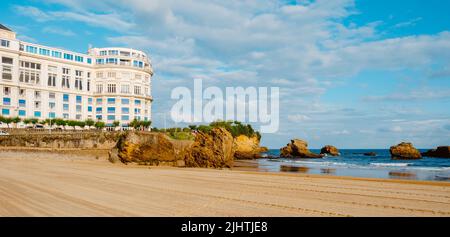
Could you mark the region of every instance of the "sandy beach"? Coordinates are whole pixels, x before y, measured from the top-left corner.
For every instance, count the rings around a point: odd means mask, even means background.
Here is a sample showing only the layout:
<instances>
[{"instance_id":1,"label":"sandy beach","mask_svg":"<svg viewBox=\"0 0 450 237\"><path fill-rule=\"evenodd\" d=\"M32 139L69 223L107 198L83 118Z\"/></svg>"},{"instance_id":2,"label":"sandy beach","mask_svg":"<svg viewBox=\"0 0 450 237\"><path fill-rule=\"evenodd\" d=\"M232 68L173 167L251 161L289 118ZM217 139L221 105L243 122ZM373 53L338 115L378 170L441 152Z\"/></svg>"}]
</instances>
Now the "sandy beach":
<instances>
[{"instance_id":1,"label":"sandy beach","mask_svg":"<svg viewBox=\"0 0 450 237\"><path fill-rule=\"evenodd\" d=\"M0 216L234 216L450 216L450 183L352 178L301 174L257 172L249 170L221 170L139 166L135 165L111 164L101 155L72 154L40 152L18 152L0 151Z\"/></svg>"}]
</instances>

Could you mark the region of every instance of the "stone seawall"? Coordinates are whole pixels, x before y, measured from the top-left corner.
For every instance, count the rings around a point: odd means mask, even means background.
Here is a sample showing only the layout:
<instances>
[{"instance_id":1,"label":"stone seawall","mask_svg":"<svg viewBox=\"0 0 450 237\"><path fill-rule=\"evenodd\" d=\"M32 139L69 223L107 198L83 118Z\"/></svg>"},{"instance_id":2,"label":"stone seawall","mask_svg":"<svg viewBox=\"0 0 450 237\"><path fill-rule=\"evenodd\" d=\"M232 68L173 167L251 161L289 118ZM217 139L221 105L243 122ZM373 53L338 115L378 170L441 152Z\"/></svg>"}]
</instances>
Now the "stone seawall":
<instances>
[{"instance_id":1,"label":"stone seawall","mask_svg":"<svg viewBox=\"0 0 450 237\"><path fill-rule=\"evenodd\" d=\"M119 132L92 132L88 133L84 132L71 132L67 133L63 133L49 134L41 133L19 134L15 134L7 136L0 136L0 147L13 147L36 148L61 149L94 149L109 150L115 146L121 133Z\"/></svg>"}]
</instances>

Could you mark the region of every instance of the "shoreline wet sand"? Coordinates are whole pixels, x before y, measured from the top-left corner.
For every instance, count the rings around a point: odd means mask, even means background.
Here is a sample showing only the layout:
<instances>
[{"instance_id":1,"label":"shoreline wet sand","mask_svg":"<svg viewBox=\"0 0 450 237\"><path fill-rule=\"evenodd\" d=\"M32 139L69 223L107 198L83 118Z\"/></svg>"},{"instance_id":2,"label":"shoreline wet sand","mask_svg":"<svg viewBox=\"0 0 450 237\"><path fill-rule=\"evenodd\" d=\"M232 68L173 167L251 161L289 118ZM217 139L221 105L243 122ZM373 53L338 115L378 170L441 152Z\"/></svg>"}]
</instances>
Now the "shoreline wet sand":
<instances>
[{"instance_id":1,"label":"shoreline wet sand","mask_svg":"<svg viewBox=\"0 0 450 237\"><path fill-rule=\"evenodd\" d=\"M450 183L445 182L373 179L291 173L259 172L253 161L238 162L236 168L220 170L189 168L154 167L132 165L112 164L107 161L104 151L94 155L88 151L43 152L27 151L6 151L2 149L0 153L0 216L450 216Z\"/></svg>"}]
</instances>

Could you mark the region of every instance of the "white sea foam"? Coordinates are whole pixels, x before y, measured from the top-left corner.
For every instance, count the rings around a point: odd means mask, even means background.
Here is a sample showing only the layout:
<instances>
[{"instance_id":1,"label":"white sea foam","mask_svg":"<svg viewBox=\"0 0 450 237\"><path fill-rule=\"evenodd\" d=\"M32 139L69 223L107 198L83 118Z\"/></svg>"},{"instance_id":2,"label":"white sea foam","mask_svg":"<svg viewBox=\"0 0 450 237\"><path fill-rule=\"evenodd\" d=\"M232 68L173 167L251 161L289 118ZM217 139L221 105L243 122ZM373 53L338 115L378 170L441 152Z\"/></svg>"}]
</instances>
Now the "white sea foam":
<instances>
[{"instance_id":1,"label":"white sea foam","mask_svg":"<svg viewBox=\"0 0 450 237\"><path fill-rule=\"evenodd\" d=\"M406 167L412 164L413 163L370 163L370 165L380 167Z\"/></svg>"}]
</instances>

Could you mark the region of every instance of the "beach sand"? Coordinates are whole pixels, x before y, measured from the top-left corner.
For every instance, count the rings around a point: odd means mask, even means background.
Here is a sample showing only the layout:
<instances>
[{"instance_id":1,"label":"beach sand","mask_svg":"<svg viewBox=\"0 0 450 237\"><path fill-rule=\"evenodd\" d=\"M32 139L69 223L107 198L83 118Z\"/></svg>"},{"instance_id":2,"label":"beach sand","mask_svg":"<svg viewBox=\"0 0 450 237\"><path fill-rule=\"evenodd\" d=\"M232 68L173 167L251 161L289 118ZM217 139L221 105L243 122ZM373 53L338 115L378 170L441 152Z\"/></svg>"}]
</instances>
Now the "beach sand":
<instances>
[{"instance_id":1,"label":"beach sand","mask_svg":"<svg viewBox=\"0 0 450 237\"><path fill-rule=\"evenodd\" d=\"M197 216L450 216L450 183L352 178L300 174L256 172L251 170L251 165L244 165L245 170L221 170L140 166L134 165L112 164L106 161L106 152L95 154L78 151L56 153L42 152L4 151L0 151L0 216Z\"/></svg>"}]
</instances>

